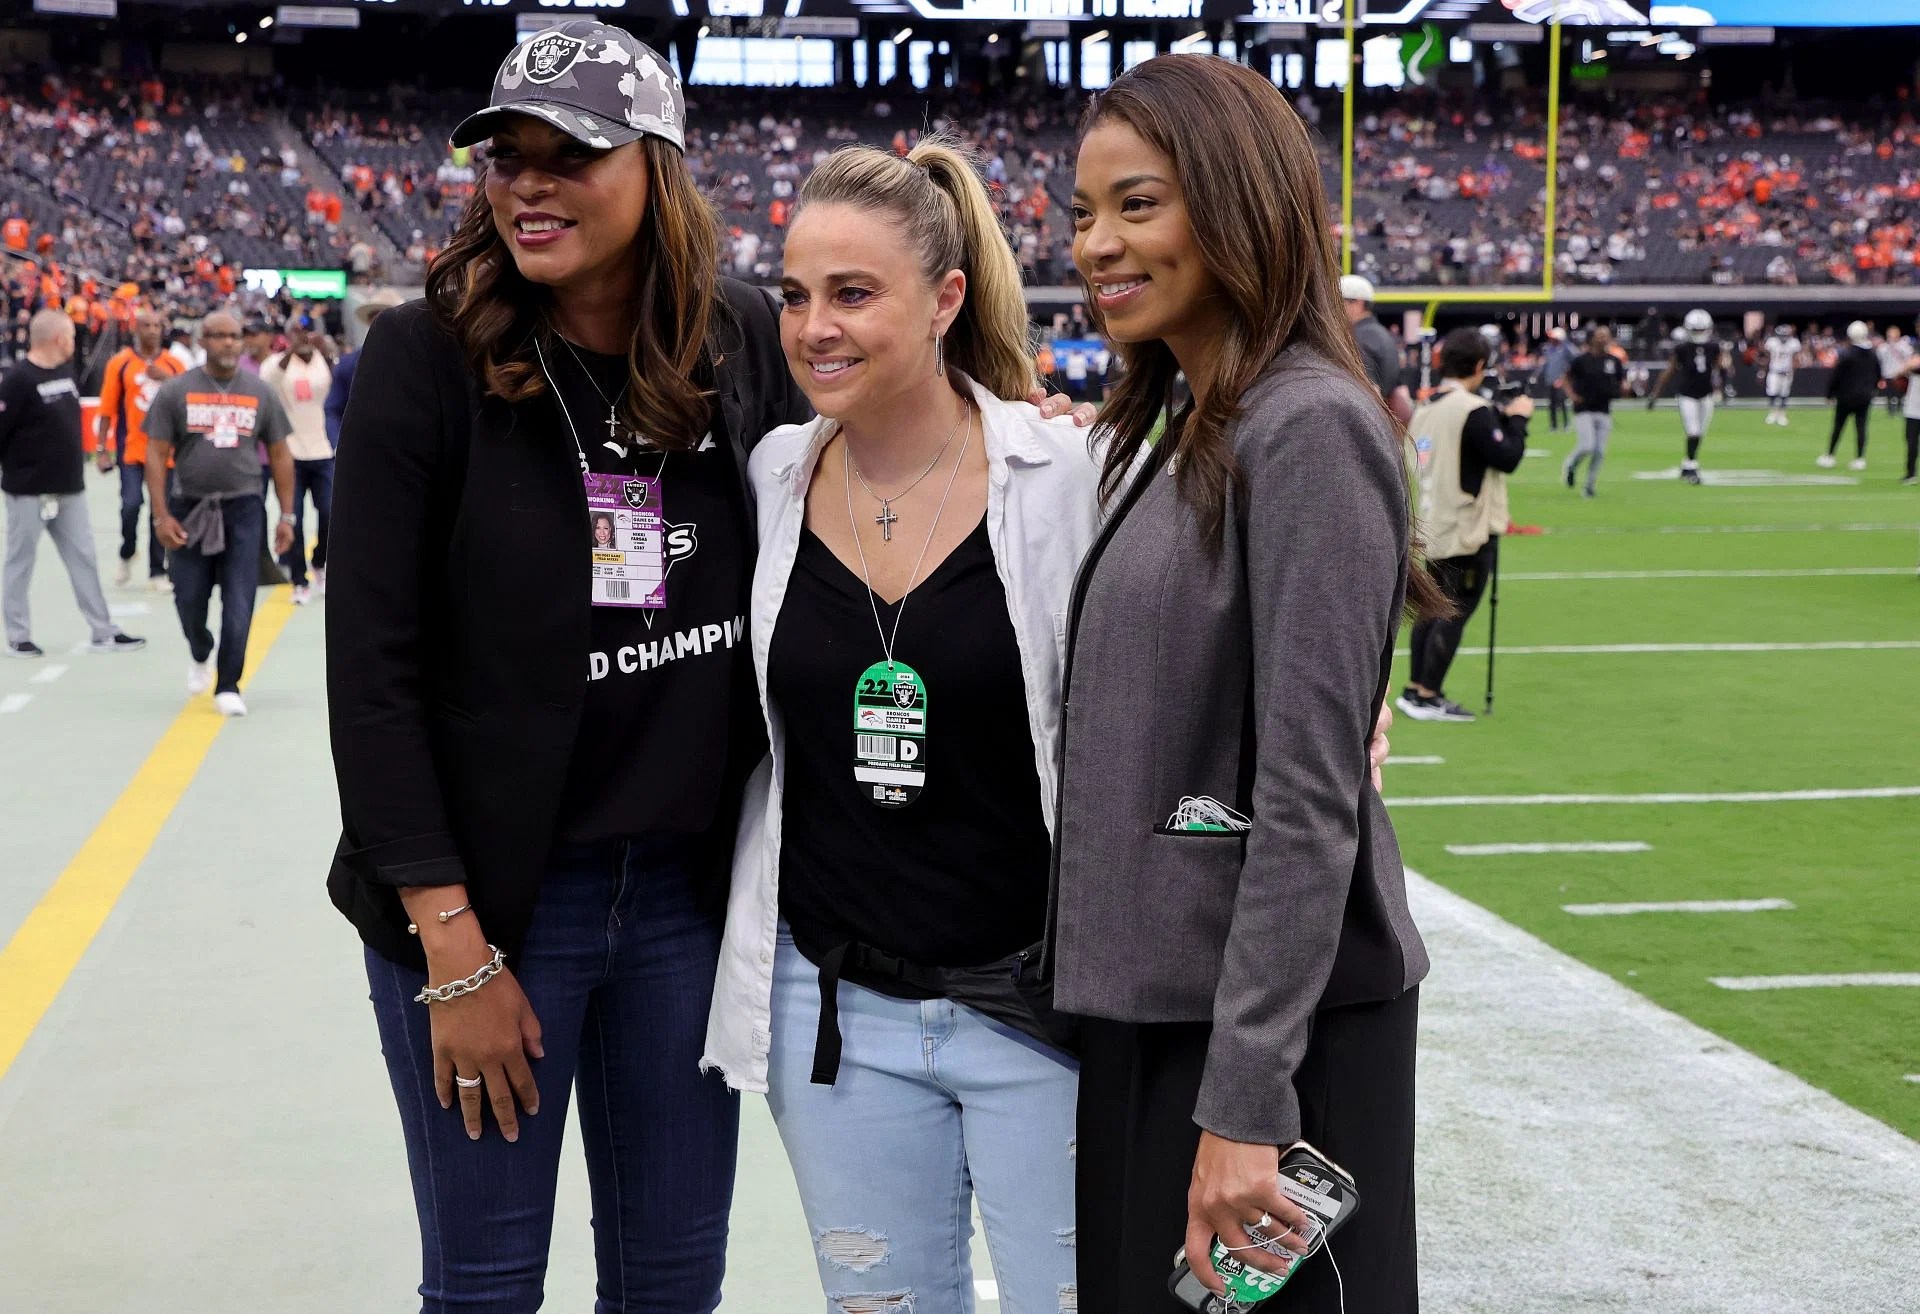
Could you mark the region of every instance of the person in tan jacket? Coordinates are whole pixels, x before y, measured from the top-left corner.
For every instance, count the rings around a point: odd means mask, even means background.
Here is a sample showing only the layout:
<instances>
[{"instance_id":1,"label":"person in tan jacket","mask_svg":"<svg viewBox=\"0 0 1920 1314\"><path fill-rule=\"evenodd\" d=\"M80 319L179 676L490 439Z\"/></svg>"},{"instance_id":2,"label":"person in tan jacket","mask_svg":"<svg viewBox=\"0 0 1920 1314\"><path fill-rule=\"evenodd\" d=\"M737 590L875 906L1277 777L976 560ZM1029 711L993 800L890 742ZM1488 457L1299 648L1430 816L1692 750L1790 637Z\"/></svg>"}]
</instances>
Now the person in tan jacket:
<instances>
[{"instance_id":1,"label":"person in tan jacket","mask_svg":"<svg viewBox=\"0 0 1920 1314\"><path fill-rule=\"evenodd\" d=\"M316 589L323 593L327 538L331 517L335 451L327 433L325 403L333 380L333 363L323 346L317 318L304 312L291 317L286 324L287 350L267 360L261 367L261 380L275 392L292 425L288 443L295 470L295 522L292 548L281 563L290 569L294 605L307 605ZM318 521L309 577L305 538L305 500L311 495Z\"/></svg>"}]
</instances>

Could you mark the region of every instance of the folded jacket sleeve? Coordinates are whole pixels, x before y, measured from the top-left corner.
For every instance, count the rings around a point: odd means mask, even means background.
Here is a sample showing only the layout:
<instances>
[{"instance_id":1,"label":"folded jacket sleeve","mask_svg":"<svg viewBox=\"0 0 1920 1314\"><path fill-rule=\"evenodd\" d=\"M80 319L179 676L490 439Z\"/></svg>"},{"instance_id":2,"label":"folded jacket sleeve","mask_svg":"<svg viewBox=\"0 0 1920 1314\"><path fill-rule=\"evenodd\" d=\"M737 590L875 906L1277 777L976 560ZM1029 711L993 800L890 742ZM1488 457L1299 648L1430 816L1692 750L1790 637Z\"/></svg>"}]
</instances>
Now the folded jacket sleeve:
<instances>
[{"instance_id":1,"label":"folded jacket sleeve","mask_svg":"<svg viewBox=\"0 0 1920 1314\"><path fill-rule=\"evenodd\" d=\"M455 884L466 878L449 824L429 738L427 669L431 659L424 590L444 547L427 532L432 507L448 493L436 483L450 476L443 454L450 417L445 410L464 399L446 396L430 338L435 330L423 306L390 310L377 319L369 333L343 424L328 548L327 672L330 730L344 830L341 856L366 879L396 886Z\"/></svg>"},{"instance_id":2,"label":"folded jacket sleeve","mask_svg":"<svg viewBox=\"0 0 1920 1314\"><path fill-rule=\"evenodd\" d=\"M1253 744L1251 820L1213 1012L1213 1028L1194 1120L1217 1135L1247 1143L1286 1145L1300 1134L1300 1109L1292 1081L1306 1050L1312 1017L1332 971L1359 849L1360 803L1369 784L1367 746L1376 712L1382 655L1396 630L1408 534L1407 497L1397 439L1377 397L1346 374L1291 376L1245 412L1237 445L1243 479L1236 495L1243 532L1253 666L1249 720Z\"/></svg>"}]
</instances>

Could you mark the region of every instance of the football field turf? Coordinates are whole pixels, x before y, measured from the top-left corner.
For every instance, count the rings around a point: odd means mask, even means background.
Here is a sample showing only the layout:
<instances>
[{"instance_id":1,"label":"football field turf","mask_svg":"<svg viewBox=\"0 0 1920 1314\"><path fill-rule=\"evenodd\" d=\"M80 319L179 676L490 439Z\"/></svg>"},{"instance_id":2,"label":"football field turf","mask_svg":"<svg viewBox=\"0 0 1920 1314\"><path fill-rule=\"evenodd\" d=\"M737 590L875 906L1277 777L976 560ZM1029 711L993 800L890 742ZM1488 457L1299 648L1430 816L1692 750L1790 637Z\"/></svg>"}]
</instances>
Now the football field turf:
<instances>
[{"instance_id":1,"label":"football field turf","mask_svg":"<svg viewBox=\"0 0 1920 1314\"><path fill-rule=\"evenodd\" d=\"M1914 680L1920 659L1920 488L1901 487L1902 421L1876 409L1867 471L1838 469L1816 469L1829 424L1825 410L1796 409L1787 429L1764 425L1759 409L1719 412L1701 454L1709 484L1692 488L1676 478L1682 442L1676 410L1623 404L1594 500L1560 482L1572 433L1548 433L1545 410L1536 415L1529 456L1512 482L1512 520L1544 532L1507 537L1502 550L1494 715L1471 725L1397 721L1386 787L1407 864L1668 1007L1915 1137L1920 1137L1920 704ZM1478 713L1486 681L1489 607L1483 602L1447 682L1446 694ZM1844 984L1745 980L1859 975L1874 983ZM1703 902L1732 908L1628 910L1617 905Z\"/></svg>"}]
</instances>

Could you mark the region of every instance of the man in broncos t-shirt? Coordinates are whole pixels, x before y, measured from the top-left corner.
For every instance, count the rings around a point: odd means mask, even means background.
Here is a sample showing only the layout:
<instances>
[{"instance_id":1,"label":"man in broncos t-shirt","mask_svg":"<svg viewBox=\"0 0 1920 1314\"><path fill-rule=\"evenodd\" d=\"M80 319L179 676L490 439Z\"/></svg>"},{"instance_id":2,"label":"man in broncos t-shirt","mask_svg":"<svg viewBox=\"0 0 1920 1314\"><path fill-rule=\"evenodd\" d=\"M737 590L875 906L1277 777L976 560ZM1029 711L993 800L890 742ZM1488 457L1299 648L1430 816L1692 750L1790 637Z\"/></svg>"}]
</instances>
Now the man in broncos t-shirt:
<instances>
[{"instance_id":1,"label":"man in broncos t-shirt","mask_svg":"<svg viewBox=\"0 0 1920 1314\"><path fill-rule=\"evenodd\" d=\"M214 312L203 321L200 336L208 361L163 385L150 406L146 424L150 454L146 469L149 491L160 536L168 551L177 609L193 660L186 683L191 695L215 688L215 708L228 717L247 713L238 689L254 606L264 522L256 444L266 444L281 514L274 533L274 553L283 555L293 542L293 465L285 444L290 424L276 396L257 377L240 371L242 323L229 312ZM222 613L216 672L211 665L215 645L206 622L215 579L221 589Z\"/></svg>"}]
</instances>

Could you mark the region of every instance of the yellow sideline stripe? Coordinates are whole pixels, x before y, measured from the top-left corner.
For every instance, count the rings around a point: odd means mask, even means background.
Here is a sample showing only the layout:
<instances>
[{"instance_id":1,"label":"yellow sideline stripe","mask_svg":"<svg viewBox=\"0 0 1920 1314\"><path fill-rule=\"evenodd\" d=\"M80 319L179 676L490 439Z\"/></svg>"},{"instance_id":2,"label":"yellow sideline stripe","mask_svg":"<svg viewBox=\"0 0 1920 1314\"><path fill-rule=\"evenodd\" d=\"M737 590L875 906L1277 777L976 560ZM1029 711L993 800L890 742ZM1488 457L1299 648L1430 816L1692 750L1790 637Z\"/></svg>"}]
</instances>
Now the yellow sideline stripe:
<instances>
[{"instance_id":1,"label":"yellow sideline stripe","mask_svg":"<svg viewBox=\"0 0 1920 1314\"><path fill-rule=\"evenodd\" d=\"M190 700L59 877L0 952L0 1080L5 1075L86 952L196 774L227 719L214 712L210 695ZM247 669L257 671L292 614L290 592L279 591L256 610L247 653Z\"/></svg>"}]
</instances>

